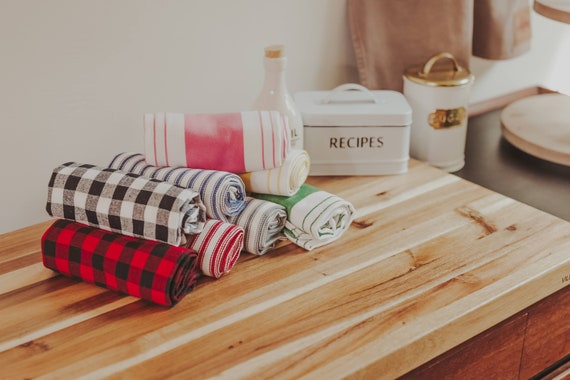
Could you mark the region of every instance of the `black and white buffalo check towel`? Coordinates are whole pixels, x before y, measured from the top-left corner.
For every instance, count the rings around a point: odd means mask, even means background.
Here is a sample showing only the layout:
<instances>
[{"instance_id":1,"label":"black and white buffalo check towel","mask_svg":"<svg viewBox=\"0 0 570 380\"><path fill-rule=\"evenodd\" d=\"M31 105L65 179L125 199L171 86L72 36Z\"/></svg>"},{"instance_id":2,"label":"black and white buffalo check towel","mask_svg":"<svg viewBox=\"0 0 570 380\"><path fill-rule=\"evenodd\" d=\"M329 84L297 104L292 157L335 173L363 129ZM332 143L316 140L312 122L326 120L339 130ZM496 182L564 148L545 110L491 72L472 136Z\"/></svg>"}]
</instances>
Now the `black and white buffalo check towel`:
<instances>
[{"instance_id":1,"label":"black and white buffalo check towel","mask_svg":"<svg viewBox=\"0 0 570 380\"><path fill-rule=\"evenodd\" d=\"M185 234L196 234L202 231L206 219L205 208L198 193L164 182L143 177L135 174L108 168L101 168L93 165L70 162L55 168L49 182L46 210L50 216L71 220L121 234L164 242L172 245L179 246L187 242Z\"/></svg>"}]
</instances>

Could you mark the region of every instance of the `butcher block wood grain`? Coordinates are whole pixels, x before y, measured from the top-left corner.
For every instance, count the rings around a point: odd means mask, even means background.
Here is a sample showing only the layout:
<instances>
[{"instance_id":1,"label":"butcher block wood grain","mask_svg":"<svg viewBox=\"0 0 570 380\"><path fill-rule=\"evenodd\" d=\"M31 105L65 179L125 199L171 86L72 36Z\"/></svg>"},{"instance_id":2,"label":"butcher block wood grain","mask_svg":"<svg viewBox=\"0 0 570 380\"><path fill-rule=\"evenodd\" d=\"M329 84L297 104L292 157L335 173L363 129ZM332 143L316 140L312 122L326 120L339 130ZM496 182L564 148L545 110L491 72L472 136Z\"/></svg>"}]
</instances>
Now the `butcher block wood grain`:
<instances>
[{"instance_id":1,"label":"butcher block wood grain","mask_svg":"<svg viewBox=\"0 0 570 380\"><path fill-rule=\"evenodd\" d=\"M407 174L370 177L310 177L307 182L354 202L358 216L339 241L309 252L287 242L262 257L243 254L231 273L217 280L205 278L177 305L169 309L55 274L41 265L40 239L49 222L0 236L0 378L112 378L326 379L345 378L391 379L400 376L497 324L570 283L570 223L456 177L412 160Z\"/></svg>"}]
</instances>

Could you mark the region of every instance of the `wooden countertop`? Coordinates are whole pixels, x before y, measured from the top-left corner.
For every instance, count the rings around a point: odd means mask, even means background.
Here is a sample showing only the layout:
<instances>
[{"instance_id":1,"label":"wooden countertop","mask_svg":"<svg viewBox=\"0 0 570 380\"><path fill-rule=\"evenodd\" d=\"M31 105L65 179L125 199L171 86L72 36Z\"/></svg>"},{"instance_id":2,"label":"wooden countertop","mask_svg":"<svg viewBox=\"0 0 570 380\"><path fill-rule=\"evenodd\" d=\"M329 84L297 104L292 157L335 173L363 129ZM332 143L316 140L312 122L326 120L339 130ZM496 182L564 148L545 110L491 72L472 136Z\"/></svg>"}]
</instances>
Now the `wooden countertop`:
<instances>
[{"instance_id":1,"label":"wooden countertop","mask_svg":"<svg viewBox=\"0 0 570 380\"><path fill-rule=\"evenodd\" d=\"M375 177L310 177L308 182L354 202L358 217L339 241L309 252L288 243L262 257L244 254L232 272L218 280L202 279L198 286L174 308L165 308L58 275L42 267L39 239L50 223L44 223L0 236L0 378L10 378L159 378L298 378L302 376L315 379L349 377L395 378L481 332L570 283L570 223L469 182L412 160L407 174Z\"/></svg>"}]
</instances>

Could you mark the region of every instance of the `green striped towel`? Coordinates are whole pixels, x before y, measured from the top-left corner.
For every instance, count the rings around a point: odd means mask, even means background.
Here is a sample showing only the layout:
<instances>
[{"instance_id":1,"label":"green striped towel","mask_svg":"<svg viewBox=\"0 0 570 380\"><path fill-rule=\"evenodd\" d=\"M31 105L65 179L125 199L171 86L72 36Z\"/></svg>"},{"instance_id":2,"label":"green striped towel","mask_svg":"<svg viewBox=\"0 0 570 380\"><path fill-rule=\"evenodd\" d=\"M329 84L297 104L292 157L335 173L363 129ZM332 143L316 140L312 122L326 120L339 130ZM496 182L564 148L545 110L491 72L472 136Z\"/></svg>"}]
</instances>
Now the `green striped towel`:
<instances>
[{"instance_id":1,"label":"green striped towel","mask_svg":"<svg viewBox=\"0 0 570 380\"><path fill-rule=\"evenodd\" d=\"M251 194L255 198L267 200L284 206L287 212L287 220L284 231L287 238L296 244L308 250L319 247L337 240L350 226L355 212L354 206L349 202L337 196L307 184L303 184L295 195L287 197L269 194Z\"/></svg>"}]
</instances>

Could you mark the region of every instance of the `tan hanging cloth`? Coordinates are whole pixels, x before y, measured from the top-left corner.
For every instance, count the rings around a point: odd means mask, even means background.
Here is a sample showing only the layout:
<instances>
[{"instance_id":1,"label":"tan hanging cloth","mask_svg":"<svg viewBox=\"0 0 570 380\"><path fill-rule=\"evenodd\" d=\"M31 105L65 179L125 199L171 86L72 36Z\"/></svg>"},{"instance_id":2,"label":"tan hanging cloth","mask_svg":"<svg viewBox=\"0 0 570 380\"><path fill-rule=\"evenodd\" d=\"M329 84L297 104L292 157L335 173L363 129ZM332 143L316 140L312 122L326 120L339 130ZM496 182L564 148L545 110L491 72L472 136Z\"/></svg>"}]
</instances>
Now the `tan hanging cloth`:
<instances>
[{"instance_id":1,"label":"tan hanging cloth","mask_svg":"<svg viewBox=\"0 0 570 380\"><path fill-rule=\"evenodd\" d=\"M474 17L473 46L473 55L482 58L494 60L499 60L512 58L527 52L530 48L531 31L530 20L530 5L529 0L475 0Z\"/></svg>"},{"instance_id":2,"label":"tan hanging cloth","mask_svg":"<svg viewBox=\"0 0 570 380\"><path fill-rule=\"evenodd\" d=\"M426 61L431 57L443 51L451 53L463 67L467 67L471 54L473 23L473 0L348 0L348 17L359 77L361 84L370 89L380 89L402 91L403 85L402 76L406 68Z\"/></svg>"},{"instance_id":3,"label":"tan hanging cloth","mask_svg":"<svg viewBox=\"0 0 570 380\"><path fill-rule=\"evenodd\" d=\"M455 57L461 66L469 68L469 60L472 55L487 59L507 59L522 54L530 48L530 13L529 0L348 0L347 7L349 25L360 83L366 87L376 90L380 89L402 91L403 87L402 76L406 68L426 62L431 57L442 52L449 52Z\"/></svg>"}]
</instances>

